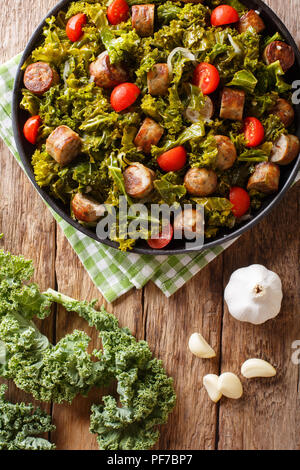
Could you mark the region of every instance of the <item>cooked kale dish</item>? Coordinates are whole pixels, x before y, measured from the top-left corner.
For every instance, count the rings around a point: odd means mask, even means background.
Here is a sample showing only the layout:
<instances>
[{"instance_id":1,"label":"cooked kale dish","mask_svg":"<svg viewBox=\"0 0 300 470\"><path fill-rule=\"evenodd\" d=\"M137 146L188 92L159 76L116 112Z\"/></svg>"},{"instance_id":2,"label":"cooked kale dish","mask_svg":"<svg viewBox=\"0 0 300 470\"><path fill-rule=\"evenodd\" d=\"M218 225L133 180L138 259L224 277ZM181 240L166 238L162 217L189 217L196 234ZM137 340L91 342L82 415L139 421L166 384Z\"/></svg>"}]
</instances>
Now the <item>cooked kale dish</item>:
<instances>
[{"instance_id":1,"label":"cooked kale dish","mask_svg":"<svg viewBox=\"0 0 300 470\"><path fill-rule=\"evenodd\" d=\"M291 85L286 82L284 75L295 63L294 49L277 33L270 35L259 12L248 9L237 0L152 1L138 0L87 0L71 2L67 10L47 19L40 44L24 63L24 86L21 107L31 115L24 127L24 137L36 147L31 161L38 186L48 189L50 195L70 208L70 215L82 224L92 227L103 217L103 203L112 204L118 212L119 196L125 196L129 206L139 201L150 208L152 204L204 206L206 239L214 238L221 228L232 229L259 209L265 197L278 191L280 179L280 167L291 163L299 153L299 140L294 134L294 111L291 102ZM175 218L167 234L156 240L143 233L151 248L163 248L171 241L174 231L195 230L196 210L190 208L187 217ZM122 250L131 249L137 240L120 237L116 231L109 237L117 242Z\"/></svg>"}]
</instances>

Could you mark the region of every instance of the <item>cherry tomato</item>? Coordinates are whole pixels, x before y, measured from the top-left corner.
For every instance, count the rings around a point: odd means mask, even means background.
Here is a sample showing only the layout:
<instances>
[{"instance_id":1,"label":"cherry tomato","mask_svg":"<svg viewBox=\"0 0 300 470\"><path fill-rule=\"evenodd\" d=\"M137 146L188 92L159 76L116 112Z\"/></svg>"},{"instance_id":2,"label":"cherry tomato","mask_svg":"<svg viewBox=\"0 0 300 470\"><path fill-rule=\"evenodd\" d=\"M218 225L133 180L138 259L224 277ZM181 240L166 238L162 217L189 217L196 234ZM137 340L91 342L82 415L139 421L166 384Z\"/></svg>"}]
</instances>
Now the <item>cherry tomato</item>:
<instances>
[{"instance_id":1,"label":"cherry tomato","mask_svg":"<svg viewBox=\"0 0 300 470\"><path fill-rule=\"evenodd\" d=\"M245 139L247 143L247 147L251 148L252 147L256 147L261 144L264 139L264 137L265 133L264 128L260 121L256 118L252 117L249 117L244 120L244 127L243 132L244 130Z\"/></svg>"},{"instance_id":2,"label":"cherry tomato","mask_svg":"<svg viewBox=\"0 0 300 470\"><path fill-rule=\"evenodd\" d=\"M155 249L161 249L168 245L171 241L173 237L173 229L172 225L168 224L167 224L165 225L164 225L160 234L159 233L159 238L154 238L147 240L148 245L152 248Z\"/></svg>"},{"instance_id":3,"label":"cherry tomato","mask_svg":"<svg viewBox=\"0 0 300 470\"><path fill-rule=\"evenodd\" d=\"M129 12L129 7L126 1L124 0L115 0L108 6L107 13L107 17L109 21L112 25L116 25L122 22L127 20Z\"/></svg>"},{"instance_id":4,"label":"cherry tomato","mask_svg":"<svg viewBox=\"0 0 300 470\"><path fill-rule=\"evenodd\" d=\"M239 17L238 13L235 8L232 7L228 5L220 5L212 11L211 18L211 24L214 26L220 26L238 22L239 21Z\"/></svg>"},{"instance_id":5,"label":"cherry tomato","mask_svg":"<svg viewBox=\"0 0 300 470\"><path fill-rule=\"evenodd\" d=\"M127 108L133 104L136 100L140 94L140 89L135 84L131 83L122 83L114 88L114 90L112 91L110 99L111 105L116 112L119 112Z\"/></svg>"},{"instance_id":6,"label":"cherry tomato","mask_svg":"<svg viewBox=\"0 0 300 470\"><path fill-rule=\"evenodd\" d=\"M193 78L193 84L200 88L204 95L208 95L214 92L217 88L220 82L220 78L219 73L215 66L211 64L207 63L201 63L197 65L194 71Z\"/></svg>"},{"instance_id":7,"label":"cherry tomato","mask_svg":"<svg viewBox=\"0 0 300 470\"><path fill-rule=\"evenodd\" d=\"M29 118L26 122L24 126L23 131L25 138L31 143L36 145L39 128L42 122L40 116L36 115Z\"/></svg>"},{"instance_id":8,"label":"cherry tomato","mask_svg":"<svg viewBox=\"0 0 300 470\"><path fill-rule=\"evenodd\" d=\"M250 198L248 192L243 189L244 188L237 187L233 187L230 189L230 193L229 198L232 205L233 203L232 211L235 217L240 217L244 215L244 214L248 212L250 205Z\"/></svg>"},{"instance_id":9,"label":"cherry tomato","mask_svg":"<svg viewBox=\"0 0 300 470\"><path fill-rule=\"evenodd\" d=\"M157 162L161 169L167 172L172 171L177 171L183 168L186 162L187 156L186 149L182 146L178 146L162 154L157 158Z\"/></svg>"},{"instance_id":10,"label":"cherry tomato","mask_svg":"<svg viewBox=\"0 0 300 470\"><path fill-rule=\"evenodd\" d=\"M70 41L74 42L79 40L83 34L82 27L82 26L86 24L87 20L85 14L79 13L68 20L66 27L66 33Z\"/></svg>"}]
</instances>

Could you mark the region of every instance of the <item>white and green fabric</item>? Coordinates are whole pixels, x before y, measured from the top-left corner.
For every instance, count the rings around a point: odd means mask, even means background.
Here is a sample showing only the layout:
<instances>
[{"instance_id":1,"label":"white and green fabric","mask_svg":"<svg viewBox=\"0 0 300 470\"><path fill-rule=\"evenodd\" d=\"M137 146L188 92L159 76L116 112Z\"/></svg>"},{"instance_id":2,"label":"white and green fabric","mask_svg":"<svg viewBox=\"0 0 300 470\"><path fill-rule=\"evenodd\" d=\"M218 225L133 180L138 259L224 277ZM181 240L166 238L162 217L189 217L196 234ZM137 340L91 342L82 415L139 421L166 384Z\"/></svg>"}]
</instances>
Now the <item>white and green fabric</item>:
<instances>
[{"instance_id":1,"label":"white and green fabric","mask_svg":"<svg viewBox=\"0 0 300 470\"><path fill-rule=\"evenodd\" d=\"M57 214L49 208L96 286L108 302L113 301L134 287L140 289L151 279L162 291L168 297L174 293L218 255L236 240L233 240L205 252L168 256L161 256L141 255L133 253L124 253L100 243L86 236L67 223ZM18 64L21 58L21 53L0 67L0 135L22 168L22 164L14 142L12 127L11 114L12 89Z\"/></svg>"}]
</instances>

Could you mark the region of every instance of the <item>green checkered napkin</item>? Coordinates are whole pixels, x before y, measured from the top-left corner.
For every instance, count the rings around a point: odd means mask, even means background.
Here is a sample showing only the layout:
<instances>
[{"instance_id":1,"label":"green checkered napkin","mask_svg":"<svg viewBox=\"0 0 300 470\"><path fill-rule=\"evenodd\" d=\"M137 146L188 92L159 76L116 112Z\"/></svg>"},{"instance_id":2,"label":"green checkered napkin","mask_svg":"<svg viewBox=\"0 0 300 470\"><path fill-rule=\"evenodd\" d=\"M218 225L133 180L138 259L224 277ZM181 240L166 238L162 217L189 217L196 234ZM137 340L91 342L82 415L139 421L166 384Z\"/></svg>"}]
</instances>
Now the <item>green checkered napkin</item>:
<instances>
[{"instance_id":1,"label":"green checkered napkin","mask_svg":"<svg viewBox=\"0 0 300 470\"><path fill-rule=\"evenodd\" d=\"M205 251L199 254L195 253L169 256L161 256L141 255L133 253L124 253L100 243L83 234L67 223L57 214L49 208L54 217L62 229L69 242L75 251L94 283L108 302L113 301L134 287L141 288L151 279L162 291L168 297L174 293L199 271L236 240L233 240L210 250ZM21 58L21 53L0 67L0 135L15 157L22 168L22 165L15 144L13 136L11 117L12 90L17 67Z\"/></svg>"}]
</instances>

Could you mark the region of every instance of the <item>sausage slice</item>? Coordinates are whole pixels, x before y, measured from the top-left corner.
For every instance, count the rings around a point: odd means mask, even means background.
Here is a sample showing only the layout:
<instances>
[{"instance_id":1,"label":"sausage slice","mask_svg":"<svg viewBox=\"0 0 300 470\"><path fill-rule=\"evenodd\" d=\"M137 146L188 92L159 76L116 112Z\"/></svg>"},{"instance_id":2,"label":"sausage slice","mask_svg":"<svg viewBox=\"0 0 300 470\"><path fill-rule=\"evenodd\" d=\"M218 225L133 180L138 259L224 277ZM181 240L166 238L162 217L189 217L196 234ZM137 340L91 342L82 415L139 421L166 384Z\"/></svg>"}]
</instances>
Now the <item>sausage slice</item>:
<instances>
[{"instance_id":1,"label":"sausage slice","mask_svg":"<svg viewBox=\"0 0 300 470\"><path fill-rule=\"evenodd\" d=\"M153 189L153 182L155 174L152 170L146 167L140 163L136 162L127 167L124 172L123 175L125 186L126 193L130 196L134 198L141 199L147 196Z\"/></svg>"},{"instance_id":2,"label":"sausage slice","mask_svg":"<svg viewBox=\"0 0 300 470\"><path fill-rule=\"evenodd\" d=\"M269 65L279 60L280 63L284 73L288 71L294 64L295 60L295 54L293 48L289 45L284 42L280 41L272 41L265 49L263 55L264 60L267 65Z\"/></svg>"},{"instance_id":3,"label":"sausage slice","mask_svg":"<svg viewBox=\"0 0 300 470\"><path fill-rule=\"evenodd\" d=\"M146 4L144 5L136 5L132 6L132 26L140 37L145 37L153 35L154 29L154 22L155 4Z\"/></svg>"},{"instance_id":4,"label":"sausage slice","mask_svg":"<svg viewBox=\"0 0 300 470\"><path fill-rule=\"evenodd\" d=\"M293 161L298 155L300 150L300 143L298 137L293 135L286 135L282 134L277 140L274 144L272 150L270 158L270 162L276 163L280 165L287 165Z\"/></svg>"},{"instance_id":5,"label":"sausage slice","mask_svg":"<svg viewBox=\"0 0 300 470\"><path fill-rule=\"evenodd\" d=\"M59 83L60 79L58 73L48 64L44 62L37 62L28 66L25 71L24 76L24 84L27 89L33 93L37 95L43 95L47 91L53 86Z\"/></svg>"},{"instance_id":6,"label":"sausage slice","mask_svg":"<svg viewBox=\"0 0 300 470\"><path fill-rule=\"evenodd\" d=\"M236 149L229 137L221 135L216 135L215 138L217 145L218 153L216 161L216 165L218 169L222 170L226 170L232 167L237 157Z\"/></svg>"},{"instance_id":7,"label":"sausage slice","mask_svg":"<svg viewBox=\"0 0 300 470\"><path fill-rule=\"evenodd\" d=\"M203 214L195 209L186 209L180 213L175 217L173 226L174 230L174 234L175 238L180 238L183 233L187 238L191 239L197 235L200 236L204 234L204 221Z\"/></svg>"},{"instance_id":8,"label":"sausage slice","mask_svg":"<svg viewBox=\"0 0 300 470\"><path fill-rule=\"evenodd\" d=\"M68 127L64 125L61 125L54 130L46 140L46 151L62 166L63 166L71 162L80 152L82 143L80 138L78 134Z\"/></svg>"},{"instance_id":9,"label":"sausage slice","mask_svg":"<svg viewBox=\"0 0 300 470\"><path fill-rule=\"evenodd\" d=\"M104 215L105 211L105 207L93 199L87 196L80 193L76 193L71 203L71 208L74 215L77 220L90 223L92 222L96 222L100 217Z\"/></svg>"},{"instance_id":10,"label":"sausage slice","mask_svg":"<svg viewBox=\"0 0 300 470\"><path fill-rule=\"evenodd\" d=\"M259 14L254 10L250 10L244 15L240 18L238 25L237 24L239 33L242 33L246 31L251 27L258 33L260 33L265 29L265 25Z\"/></svg>"},{"instance_id":11,"label":"sausage slice","mask_svg":"<svg viewBox=\"0 0 300 470\"><path fill-rule=\"evenodd\" d=\"M217 176L215 172L211 170L204 168L191 168L186 174L184 178L184 184L189 194L196 196L207 196L215 192L217 185Z\"/></svg>"},{"instance_id":12,"label":"sausage slice","mask_svg":"<svg viewBox=\"0 0 300 470\"><path fill-rule=\"evenodd\" d=\"M295 113L293 108L291 104L286 100L281 98L279 98L276 103L274 107L270 112L275 115L279 117L285 127L290 127L293 122L295 117Z\"/></svg>"},{"instance_id":13,"label":"sausage slice","mask_svg":"<svg viewBox=\"0 0 300 470\"><path fill-rule=\"evenodd\" d=\"M220 117L223 119L237 120L242 121L243 117L244 108L245 102L245 91L233 89L226 87L222 90L221 101Z\"/></svg>"},{"instance_id":14,"label":"sausage slice","mask_svg":"<svg viewBox=\"0 0 300 470\"><path fill-rule=\"evenodd\" d=\"M156 145L158 143L164 132L164 128L150 118L146 118L143 123L135 138L134 142L138 149L139 150L145 153L150 153L152 145Z\"/></svg>"},{"instance_id":15,"label":"sausage slice","mask_svg":"<svg viewBox=\"0 0 300 470\"><path fill-rule=\"evenodd\" d=\"M168 65L163 63L159 63L154 65L147 75L148 90L151 95L156 96L163 96L167 94L170 82L169 77L169 72Z\"/></svg>"},{"instance_id":16,"label":"sausage slice","mask_svg":"<svg viewBox=\"0 0 300 470\"><path fill-rule=\"evenodd\" d=\"M107 88L111 88L120 84L128 81L128 75L126 70L119 64L111 64L109 56L107 51L104 51L96 60L90 64L90 75L93 79L96 85L100 87Z\"/></svg>"},{"instance_id":17,"label":"sausage slice","mask_svg":"<svg viewBox=\"0 0 300 470\"><path fill-rule=\"evenodd\" d=\"M255 166L255 172L251 176L248 181L247 187L248 191L251 190L256 190L263 193L268 194L274 193L274 192L278 191L280 175L280 171L278 166L271 162L263 162Z\"/></svg>"}]
</instances>

